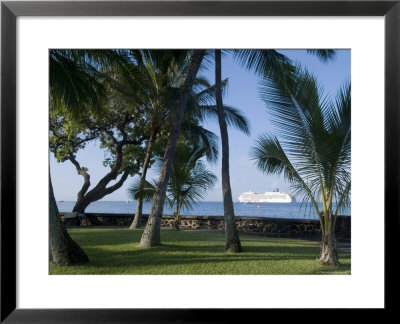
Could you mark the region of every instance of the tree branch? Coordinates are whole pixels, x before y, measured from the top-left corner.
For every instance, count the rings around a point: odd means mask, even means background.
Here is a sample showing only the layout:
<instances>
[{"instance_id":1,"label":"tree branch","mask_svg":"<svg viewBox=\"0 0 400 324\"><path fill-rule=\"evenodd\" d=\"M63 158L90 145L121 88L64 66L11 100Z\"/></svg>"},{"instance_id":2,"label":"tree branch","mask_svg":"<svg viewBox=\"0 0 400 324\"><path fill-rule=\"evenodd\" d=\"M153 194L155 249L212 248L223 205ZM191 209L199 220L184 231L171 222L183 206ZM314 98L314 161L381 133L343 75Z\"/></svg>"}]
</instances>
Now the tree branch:
<instances>
[{"instance_id":1,"label":"tree branch","mask_svg":"<svg viewBox=\"0 0 400 324\"><path fill-rule=\"evenodd\" d=\"M129 172L127 171L125 171L122 176L120 180L115 184L105 189L106 191L106 195L107 195L113 192L121 187L129 175Z\"/></svg>"},{"instance_id":2,"label":"tree branch","mask_svg":"<svg viewBox=\"0 0 400 324\"><path fill-rule=\"evenodd\" d=\"M82 198L85 194L90 186L90 175L86 172L85 168L82 168L79 163L72 154L69 154L69 155L68 159L73 163L76 168L78 174L84 177L84 182L80 190L77 195L78 200Z\"/></svg>"}]
</instances>

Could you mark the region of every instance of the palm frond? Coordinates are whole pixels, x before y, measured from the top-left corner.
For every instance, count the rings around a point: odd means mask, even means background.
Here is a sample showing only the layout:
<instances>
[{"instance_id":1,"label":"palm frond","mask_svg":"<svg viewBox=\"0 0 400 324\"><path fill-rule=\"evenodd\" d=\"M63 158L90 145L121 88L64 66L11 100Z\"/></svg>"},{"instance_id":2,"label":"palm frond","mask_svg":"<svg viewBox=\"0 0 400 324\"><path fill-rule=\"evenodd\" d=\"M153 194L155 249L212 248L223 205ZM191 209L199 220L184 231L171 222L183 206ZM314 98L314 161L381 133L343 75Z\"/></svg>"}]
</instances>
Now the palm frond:
<instances>
[{"instance_id":1,"label":"palm frond","mask_svg":"<svg viewBox=\"0 0 400 324\"><path fill-rule=\"evenodd\" d=\"M278 139L274 136L270 134L265 134L258 137L255 144L251 149L251 155L258 169L263 172L269 174L279 174L283 173L286 179L290 182L294 182L294 175L295 169L289 160L280 143Z\"/></svg>"},{"instance_id":2,"label":"palm frond","mask_svg":"<svg viewBox=\"0 0 400 324\"><path fill-rule=\"evenodd\" d=\"M266 102L272 123L276 126L278 135L284 140L282 144L297 164L299 169L306 175L319 177L323 171L322 165L326 162L321 160L327 157L327 151L331 149L325 144L329 136L326 127L326 115L330 108L315 78L306 71L300 71L295 75L291 74L288 78L283 69L281 72L266 76L261 82L261 92L262 99ZM312 165L317 167L309 167Z\"/></svg>"},{"instance_id":3,"label":"palm frond","mask_svg":"<svg viewBox=\"0 0 400 324\"><path fill-rule=\"evenodd\" d=\"M216 97L215 96L215 85L208 85L210 86L204 88L200 91L195 93L194 98L199 105L201 110L202 105L211 105L215 104ZM226 80L222 80L221 85L222 95L225 95L227 91L228 85L228 79L224 79Z\"/></svg>"},{"instance_id":4,"label":"palm frond","mask_svg":"<svg viewBox=\"0 0 400 324\"><path fill-rule=\"evenodd\" d=\"M279 69L282 64L286 66L288 70L294 71L294 69L291 65L291 62L285 55L281 54L275 50L265 49L241 49L239 50L233 50L234 59L238 61L242 66L251 71L259 75L263 75L266 73L270 73L274 71Z\"/></svg>"},{"instance_id":5,"label":"palm frond","mask_svg":"<svg viewBox=\"0 0 400 324\"><path fill-rule=\"evenodd\" d=\"M200 146L204 147L205 151L205 155L208 161L212 163L216 163L218 159L219 151L219 146L218 136L212 132L199 125L192 123L187 123L182 123L181 132L185 137L186 139L194 141L199 141Z\"/></svg>"},{"instance_id":6,"label":"palm frond","mask_svg":"<svg viewBox=\"0 0 400 324\"><path fill-rule=\"evenodd\" d=\"M228 126L233 127L247 135L250 135L250 128L248 119L241 113L239 109L231 106L224 105L223 107L225 116L225 119ZM202 120L212 119L213 120L218 121L217 108L215 104L210 106L203 106L201 111L202 115Z\"/></svg>"},{"instance_id":7,"label":"palm frond","mask_svg":"<svg viewBox=\"0 0 400 324\"><path fill-rule=\"evenodd\" d=\"M150 181L144 180L143 186L141 186L141 182L139 178L133 182L127 190L129 198L134 199L132 200L137 200L140 198L144 201L150 201L152 200L156 190L157 184L155 180Z\"/></svg>"},{"instance_id":8,"label":"palm frond","mask_svg":"<svg viewBox=\"0 0 400 324\"><path fill-rule=\"evenodd\" d=\"M310 200L314 205L319 216L319 210L316 202L321 198L324 208L324 219L319 219L325 223L331 220L332 210L332 204L334 200L343 202L346 207L349 202L350 186L350 174L349 170L351 147L350 143L351 137L351 107L350 84L345 84L340 91L334 104L324 96L322 90L314 76L298 67L296 73L288 72L283 68L272 73L265 73L260 83L260 93L267 106L267 110L276 129L277 134L281 141L271 135L266 135L258 139L253 150L253 155L259 169L266 173L283 174L291 184L294 191L299 194L303 193L305 200Z\"/></svg>"},{"instance_id":9,"label":"palm frond","mask_svg":"<svg viewBox=\"0 0 400 324\"><path fill-rule=\"evenodd\" d=\"M295 195L297 196L301 195L304 201L310 201L316 209L317 213L319 213L316 196L313 187L306 178L303 178L299 170L292 164L277 138L270 134L265 134L257 138L255 145L251 149L251 155L258 169L267 174L283 174L285 178L291 185ZM304 191L307 195L303 195Z\"/></svg>"},{"instance_id":10,"label":"palm frond","mask_svg":"<svg viewBox=\"0 0 400 324\"><path fill-rule=\"evenodd\" d=\"M87 64L82 64L73 59L68 51L62 50L50 50L49 55L49 62L50 100L54 103L53 108L58 108L65 109L77 117L82 110L91 110L101 109L106 100L106 88L93 73L94 67Z\"/></svg>"},{"instance_id":11,"label":"palm frond","mask_svg":"<svg viewBox=\"0 0 400 324\"><path fill-rule=\"evenodd\" d=\"M168 185L168 189L167 193L170 201L178 212L184 205L186 209L192 208L191 207L204 197L207 191L213 187L217 179L215 175L211 171L207 170L205 166L200 159L202 158L207 150L206 148L197 146L188 146L181 142L177 147L172 165L172 169Z\"/></svg>"},{"instance_id":12,"label":"palm frond","mask_svg":"<svg viewBox=\"0 0 400 324\"><path fill-rule=\"evenodd\" d=\"M336 51L332 49L308 49L307 51L308 53L316 55L320 61L325 62L333 61L336 57Z\"/></svg>"}]
</instances>

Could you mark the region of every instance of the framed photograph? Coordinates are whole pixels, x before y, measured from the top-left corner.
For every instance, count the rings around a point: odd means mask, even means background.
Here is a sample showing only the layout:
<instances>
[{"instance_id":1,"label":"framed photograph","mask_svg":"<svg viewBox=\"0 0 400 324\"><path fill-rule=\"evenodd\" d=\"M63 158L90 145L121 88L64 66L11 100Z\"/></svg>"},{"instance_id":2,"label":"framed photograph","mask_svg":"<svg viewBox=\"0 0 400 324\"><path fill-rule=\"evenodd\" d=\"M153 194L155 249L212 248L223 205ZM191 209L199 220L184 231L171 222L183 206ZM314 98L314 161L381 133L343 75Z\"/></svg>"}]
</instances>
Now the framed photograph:
<instances>
[{"instance_id":1,"label":"framed photograph","mask_svg":"<svg viewBox=\"0 0 400 324\"><path fill-rule=\"evenodd\" d=\"M149 322L225 322L239 314L265 316L268 310L291 309L335 309L356 308L393 309L394 300L390 297L398 280L393 266L395 239L399 234L399 146L400 40L400 1L168 1L45 1L2 1L1 9L1 322L10 323L32 322L71 323L102 322L108 323ZM156 275L104 275L98 264L93 264L89 272L64 273L62 268L49 268L49 164L49 76L49 49L193 49L195 54L203 49L257 49L278 49L286 54L293 50L310 50L333 49L351 54L351 267L345 276L322 276L312 272L307 275L257 275L252 272L239 275L186 275L167 273ZM67 178L56 186L68 186Z\"/></svg>"}]
</instances>

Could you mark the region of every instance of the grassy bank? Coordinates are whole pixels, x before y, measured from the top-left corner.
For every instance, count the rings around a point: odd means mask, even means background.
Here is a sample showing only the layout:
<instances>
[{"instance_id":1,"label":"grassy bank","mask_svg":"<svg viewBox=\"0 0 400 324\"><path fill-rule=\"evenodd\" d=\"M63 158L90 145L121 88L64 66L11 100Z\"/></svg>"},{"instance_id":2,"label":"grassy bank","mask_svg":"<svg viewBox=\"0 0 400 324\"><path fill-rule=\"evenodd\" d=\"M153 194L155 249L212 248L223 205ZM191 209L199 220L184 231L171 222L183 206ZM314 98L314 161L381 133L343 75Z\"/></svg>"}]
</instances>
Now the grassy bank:
<instances>
[{"instance_id":1,"label":"grassy bank","mask_svg":"<svg viewBox=\"0 0 400 324\"><path fill-rule=\"evenodd\" d=\"M240 275L249 274L253 275L286 274L350 274L350 254L339 251L341 266L335 268L319 265L316 259L319 255L319 243L282 238L271 238L242 234L240 236L244 252L239 254L229 254L224 252L224 235L218 233L163 230L161 236L164 246L148 249L139 248L139 242L143 230L131 230L123 228L114 229L84 228L74 228L68 230L72 237L85 250L91 262L85 265L69 267L50 265L50 274L109 274L113 275L122 274L186 275L225 274Z\"/></svg>"}]
</instances>

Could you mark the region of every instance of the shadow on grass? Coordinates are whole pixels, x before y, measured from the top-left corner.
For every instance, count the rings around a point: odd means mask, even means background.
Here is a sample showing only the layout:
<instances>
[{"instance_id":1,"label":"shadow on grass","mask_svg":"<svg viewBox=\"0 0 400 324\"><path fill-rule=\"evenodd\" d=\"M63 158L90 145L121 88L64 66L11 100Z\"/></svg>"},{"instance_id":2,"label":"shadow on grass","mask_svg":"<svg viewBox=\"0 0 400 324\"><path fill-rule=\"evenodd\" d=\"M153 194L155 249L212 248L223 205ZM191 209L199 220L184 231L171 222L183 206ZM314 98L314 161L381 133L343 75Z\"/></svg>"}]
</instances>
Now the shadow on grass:
<instances>
[{"instance_id":1,"label":"shadow on grass","mask_svg":"<svg viewBox=\"0 0 400 324\"><path fill-rule=\"evenodd\" d=\"M339 267L331 266L322 266L314 270L309 273L310 275L331 274L336 272L339 273L343 273L350 274L351 270L351 264L347 263L341 263ZM340 262L340 257L339 260Z\"/></svg>"},{"instance_id":2,"label":"shadow on grass","mask_svg":"<svg viewBox=\"0 0 400 324\"><path fill-rule=\"evenodd\" d=\"M124 228L125 229L99 229L75 228L73 229L69 229L70 234L83 245L100 246L109 245L132 244L139 243L144 229L138 229L132 230ZM187 242L205 242L209 241L220 242L223 247L225 243L225 238L224 234L218 233L184 231L162 230L161 233L161 238L163 242L173 242L175 241L180 243ZM261 236L255 236L248 234L241 234L240 238L242 245L246 245L246 243L255 243L260 244L260 238L262 238L264 244L276 244L276 238ZM279 238L279 245L293 245L293 243L299 246L317 246L319 242L303 241L287 238ZM179 238L177 241L177 235Z\"/></svg>"},{"instance_id":3,"label":"shadow on grass","mask_svg":"<svg viewBox=\"0 0 400 324\"><path fill-rule=\"evenodd\" d=\"M287 255L293 255L314 256L319 254L319 247L315 246L303 246L283 245L285 246L277 245L270 245L266 244L260 245L247 245L242 242L243 252L238 254L232 253L226 253L232 257L235 255L257 254L270 255L276 254ZM194 245L186 246L171 244L165 244L158 248L165 248L171 251L176 251L184 253L206 253L204 254L213 253L225 253L224 249L224 242L220 245L213 245L209 244L205 245Z\"/></svg>"},{"instance_id":4,"label":"shadow on grass","mask_svg":"<svg viewBox=\"0 0 400 324\"><path fill-rule=\"evenodd\" d=\"M257 237L246 235L240 236L244 253L234 254L224 252L225 239L223 234L200 232L196 233L190 232L162 231L162 242L168 242L160 246L148 249L138 247L143 230L115 229L75 229L70 232L72 236L82 247L88 255L91 261L85 266L77 266L77 269L93 270L100 269L112 269L111 274L120 268L122 273L128 269L150 269L159 268L168 272L168 266L186 267L192 274L196 274L196 269L206 264L211 273L215 273L219 267L235 262L235 267L229 266L228 274L237 266L245 268L247 264L254 262L259 263L262 268L270 262L278 263L282 261L292 261L299 263L316 264L319 256L319 244L315 242L301 241L284 238L278 238ZM343 273L350 272L349 255L341 252L340 256L348 261L337 269L330 267L317 267L306 271L307 274L316 274Z\"/></svg>"},{"instance_id":5,"label":"shadow on grass","mask_svg":"<svg viewBox=\"0 0 400 324\"><path fill-rule=\"evenodd\" d=\"M83 245L96 246L102 246L106 245L108 246L126 244L134 244L139 242L142 234L143 230L116 229L97 229L76 228L68 230L71 235L73 239L79 242Z\"/></svg>"},{"instance_id":6,"label":"shadow on grass","mask_svg":"<svg viewBox=\"0 0 400 324\"><path fill-rule=\"evenodd\" d=\"M187 247L183 249L179 246L170 244L162 246L148 249L136 248L129 251L113 251L96 247L84 247L92 261L89 266L96 267L103 267L114 268L128 266L147 267L156 266L179 265L179 266L201 264L210 264L210 266L222 263L237 262L242 263L258 261L264 262L269 261L306 261L315 260L318 255L318 249L313 248L281 247L245 247L243 252L239 254L224 253L222 246L211 245L196 247Z\"/></svg>"}]
</instances>

